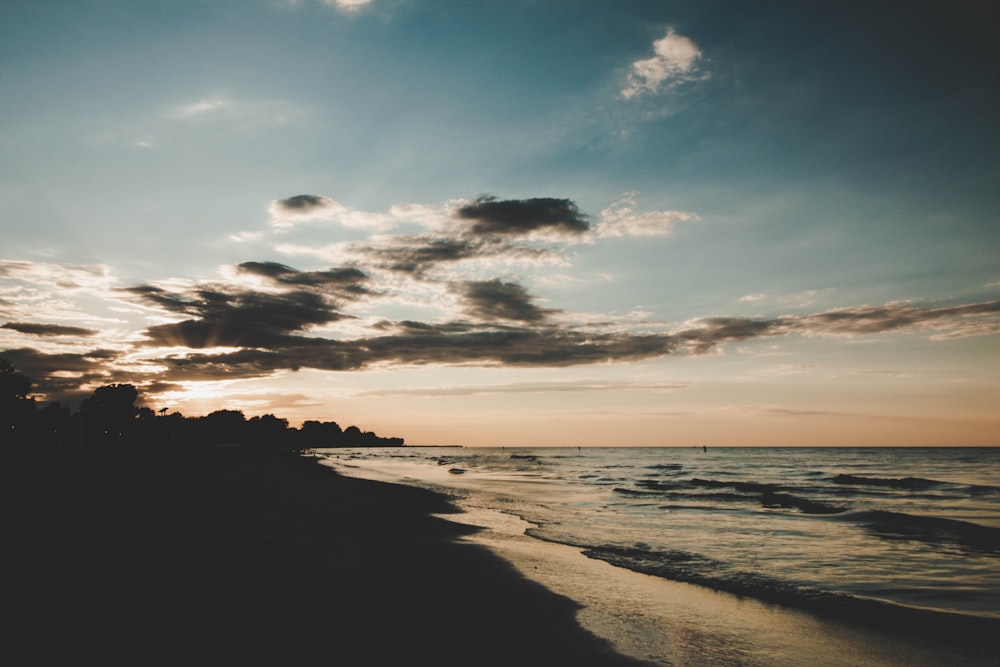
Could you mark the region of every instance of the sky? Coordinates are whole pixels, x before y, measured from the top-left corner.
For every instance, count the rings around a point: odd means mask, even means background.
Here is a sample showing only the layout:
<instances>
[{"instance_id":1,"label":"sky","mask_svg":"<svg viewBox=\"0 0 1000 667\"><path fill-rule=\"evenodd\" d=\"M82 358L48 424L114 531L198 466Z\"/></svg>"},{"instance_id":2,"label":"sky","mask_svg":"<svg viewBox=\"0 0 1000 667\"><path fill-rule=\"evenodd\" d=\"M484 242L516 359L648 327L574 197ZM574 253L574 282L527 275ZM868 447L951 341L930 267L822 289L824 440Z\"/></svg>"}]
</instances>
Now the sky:
<instances>
[{"instance_id":1,"label":"sky","mask_svg":"<svg viewBox=\"0 0 1000 667\"><path fill-rule=\"evenodd\" d=\"M352 425L416 445L709 445L1000 446L1000 80L1000 50L986 2L881 2L557 0L5 0L0 6L0 354L33 380L36 400L76 404L101 384L132 383L146 406L197 416L219 409Z\"/></svg>"}]
</instances>

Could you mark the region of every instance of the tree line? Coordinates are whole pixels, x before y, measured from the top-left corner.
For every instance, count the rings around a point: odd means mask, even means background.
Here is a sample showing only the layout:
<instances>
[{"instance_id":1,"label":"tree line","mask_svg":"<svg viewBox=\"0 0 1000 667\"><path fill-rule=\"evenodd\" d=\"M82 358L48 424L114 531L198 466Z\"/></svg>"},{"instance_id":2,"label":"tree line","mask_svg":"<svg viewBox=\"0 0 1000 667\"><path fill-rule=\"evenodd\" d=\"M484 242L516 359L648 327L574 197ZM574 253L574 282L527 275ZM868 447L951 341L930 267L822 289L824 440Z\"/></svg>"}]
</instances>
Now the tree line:
<instances>
[{"instance_id":1,"label":"tree line","mask_svg":"<svg viewBox=\"0 0 1000 667\"><path fill-rule=\"evenodd\" d=\"M0 443L7 445L70 446L139 446L170 445L182 447L233 445L299 449L333 447L404 446L403 438L379 436L352 426L343 429L334 421L305 421L300 428L290 427L287 419L269 414L247 418L242 411L222 409L200 417L186 417L178 412L157 411L137 404L139 392L132 384L111 384L99 387L81 402L77 411L58 401L49 403L40 408L31 393L32 381L16 369L8 360L0 358Z\"/></svg>"}]
</instances>

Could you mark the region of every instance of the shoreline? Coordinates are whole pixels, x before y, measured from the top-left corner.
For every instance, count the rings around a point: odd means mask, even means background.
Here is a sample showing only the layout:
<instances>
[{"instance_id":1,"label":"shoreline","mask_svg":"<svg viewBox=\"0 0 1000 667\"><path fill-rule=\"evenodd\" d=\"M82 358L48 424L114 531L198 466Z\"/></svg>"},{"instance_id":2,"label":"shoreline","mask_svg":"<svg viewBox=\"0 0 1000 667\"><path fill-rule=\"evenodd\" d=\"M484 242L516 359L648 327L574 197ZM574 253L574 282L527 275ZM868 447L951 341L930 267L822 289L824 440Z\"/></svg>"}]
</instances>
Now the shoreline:
<instances>
[{"instance_id":1,"label":"shoreline","mask_svg":"<svg viewBox=\"0 0 1000 667\"><path fill-rule=\"evenodd\" d=\"M533 535L533 525L493 503L459 491L452 501L466 513L448 519L484 528L463 539L485 545L516 566L525 576L582 605L577 617L586 628L612 642L620 652L658 664L772 666L810 664L834 667L898 665L929 667L944 664L969 667L992 663L1000 652L995 633L982 631L997 628L995 619L944 614L918 609L889 609L887 604L850 604L831 609L741 595L614 563L577 547ZM327 463L346 474L405 484L409 476L398 470L369 469L331 458ZM437 482L414 475L412 484L448 495L447 477ZM877 614L896 612L883 619Z\"/></svg>"},{"instance_id":2,"label":"shoreline","mask_svg":"<svg viewBox=\"0 0 1000 667\"><path fill-rule=\"evenodd\" d=\"M205 450L161 449L99 450L0 449L0 507L8 538L0 562L8 620L3 629L4 653L27 665L90 657L107 664L299 664L398 665L418 659L425 664L628 666L642 664L613 651L609 643L584 630L576 620L577 604L527 578L486 548L459 539L477 530L436 516L457 511L442 496L416 488L343 476L307 456L242 448Z\"/></svg>"}]
</instances>

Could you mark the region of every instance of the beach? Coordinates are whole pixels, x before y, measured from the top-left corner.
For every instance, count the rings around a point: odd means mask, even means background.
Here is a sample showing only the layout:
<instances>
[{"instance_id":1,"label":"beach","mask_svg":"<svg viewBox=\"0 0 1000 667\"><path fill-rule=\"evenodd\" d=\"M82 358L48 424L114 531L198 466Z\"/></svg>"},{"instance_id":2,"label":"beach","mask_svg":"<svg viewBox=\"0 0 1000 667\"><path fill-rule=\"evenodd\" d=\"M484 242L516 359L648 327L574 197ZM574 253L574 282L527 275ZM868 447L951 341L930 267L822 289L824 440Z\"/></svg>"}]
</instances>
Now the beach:
<instances>
[{"instance_id":1,"label":"beach","mask_svg":"<svg viewBox=\"0 0 1000 667\"><path fill-rule=\"evenodd\" d=\"M434 516L455 511L440 497L424 490L340 476L309 458L289 453L243 448L214 448L202 450L136 448L112 450L55 450L7 449L0 452L0 502L4 540L0 565L4 617L0 654L9 665L46 665L85 661L103 664L392 665L415 662L432 665L635 665L639 663L615 653L607 642L582 629L575 618L578 605L527 579L486 548L459 539L475 529Z\"/></svg>"},{"instance_id":2,"label":"beach","mask_svg":"<svg viewBox=\"0 0 1000 667\"><path fill-rule=\"evenodd\" d=\"M996 565L996 452L979 449L716 449L707 453L694 448L408 448L397 450L315 450L335 470L347 476L400 483L441 493L464 512L448 518L481 528L462 539L489 547L531 579L579 604L578 621L624 654L658 665L769 667L939 667L976 667L997 663Z\"/></svg>"}]
</instances>

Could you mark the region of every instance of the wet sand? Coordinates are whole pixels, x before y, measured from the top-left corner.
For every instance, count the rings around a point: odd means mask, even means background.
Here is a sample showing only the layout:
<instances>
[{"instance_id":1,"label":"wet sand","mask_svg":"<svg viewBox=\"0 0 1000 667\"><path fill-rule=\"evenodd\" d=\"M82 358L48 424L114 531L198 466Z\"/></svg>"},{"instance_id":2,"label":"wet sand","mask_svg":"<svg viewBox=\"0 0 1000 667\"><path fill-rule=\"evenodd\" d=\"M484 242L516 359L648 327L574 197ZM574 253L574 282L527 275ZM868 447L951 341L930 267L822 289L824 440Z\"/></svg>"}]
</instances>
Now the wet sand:
<instances>
[{"instance_id":1,"label":"wet sand","mask_svg":"<svg viewBox=\"0 0 1000 667\"><path fill-rule=\"evenodd\" d=\"M451 511L437 495L417 489L343 477L307 458L277 453L223 448L206 451L50 451L0 450L0 596L6 621L0 625L0 656L7 665L96 664L385 665L636 665L576 624L576 604L525 578L487 548L458 539L473 530L432 515Z\"/></svg>"},{"instance_id":2,"label":"wet sand","mask_svg":"<svg viewBox=\"0 0 1000 667\"><path fill-rule=\"evenodd\" d=\"M585 556L580 549L529 537L524 532L531 524L494 511L470 508L467 513L451 518L486 528L463 539L489 547L534 580L582 605L578 619L585 628L610 640L620 652L657 665L683 665L687 667L801 667L977 667L997 664L996 641L947 640L939 634L881 630L871 626L871 619L848 620L821 616L804 611L636 572Z\"/></svg>"},{"instance_id":3,"label":"wet sand","mask_svg":"<svg viewBox=\"0 0 1000 667\"><path fill-rule=\"evenodd\" d=\"M419 469L392 464L370 466L348 457L346 461L334 456L325 462L344 475L418 485L447 494L455 491L454 502L465 513L447 515L448 519L482 528L460 539L485 546L511 563L527 577L581 605L577 617L585 628L610 641L619 652L658 665L684 665L688 667L797 667L804 664L819 667L971 667L999 664L1000 649L992 621L925 613L918 610L875 618L869 613L823 613L819 610L775 604L637 572L585 556L581 548L540 540L525 533L533 525L507 512L517 510L516 504L501 512L491 493L466 493L477 488L464 474L455 480L442 467ZM508 489L513 498L517 489Z\"/></svg>"}]
</instances>

